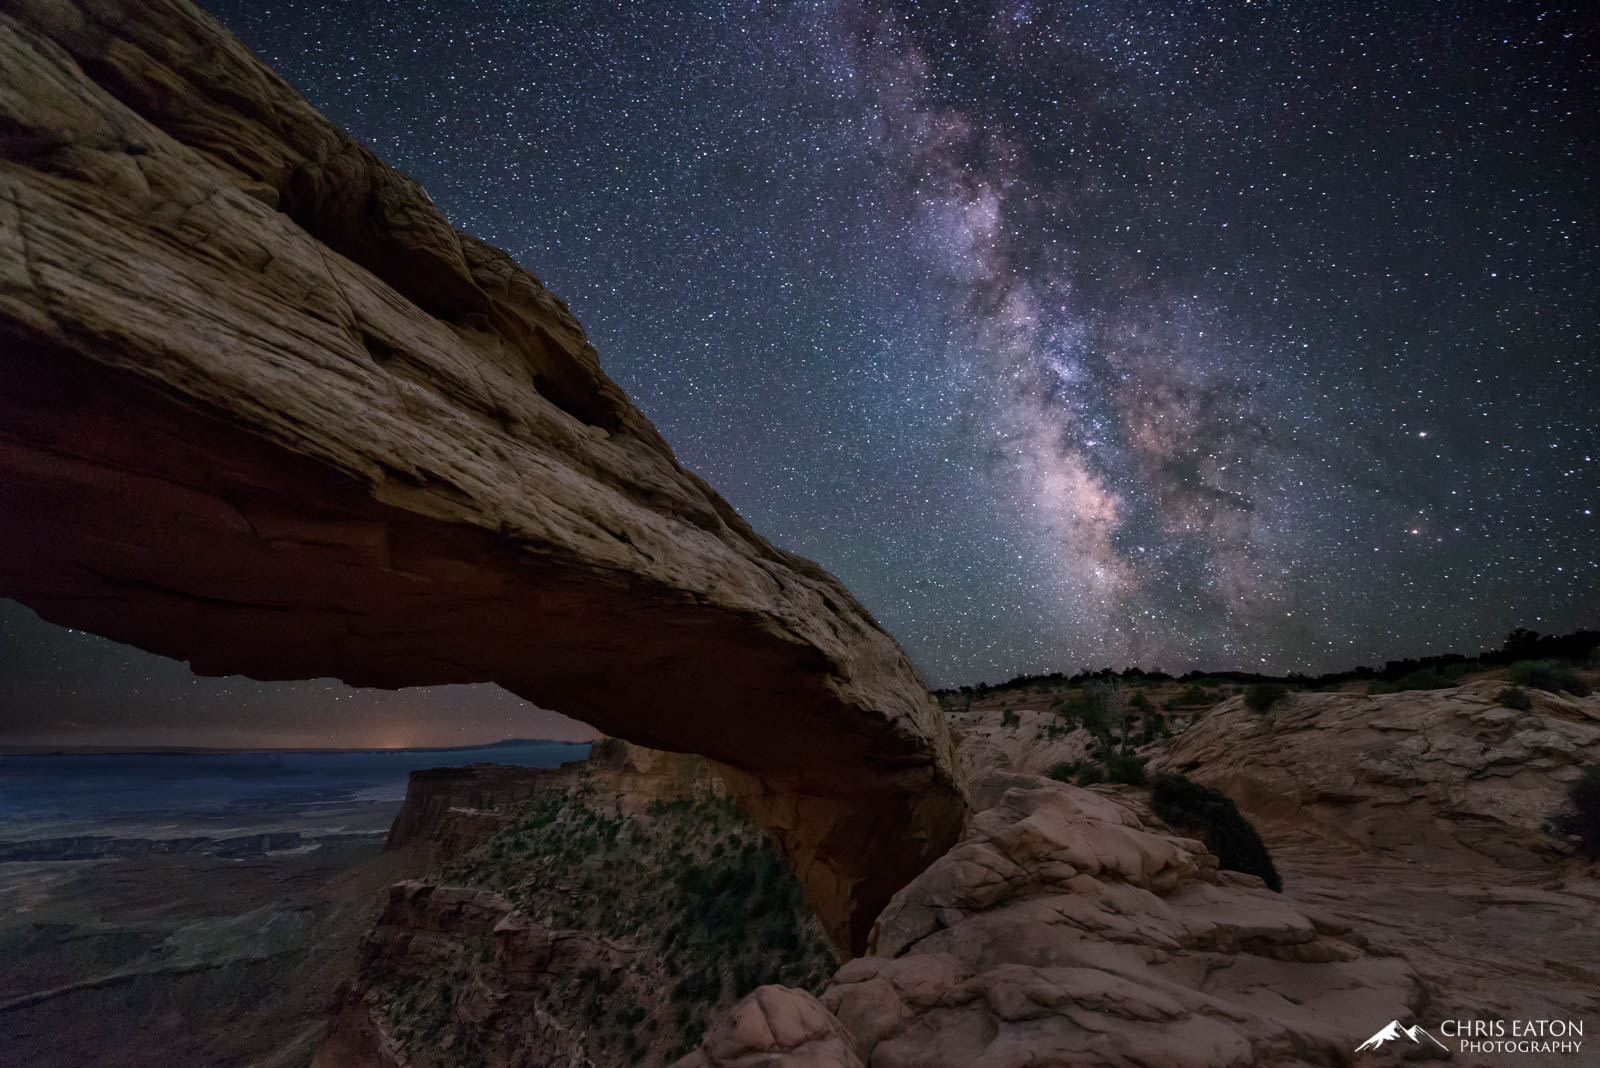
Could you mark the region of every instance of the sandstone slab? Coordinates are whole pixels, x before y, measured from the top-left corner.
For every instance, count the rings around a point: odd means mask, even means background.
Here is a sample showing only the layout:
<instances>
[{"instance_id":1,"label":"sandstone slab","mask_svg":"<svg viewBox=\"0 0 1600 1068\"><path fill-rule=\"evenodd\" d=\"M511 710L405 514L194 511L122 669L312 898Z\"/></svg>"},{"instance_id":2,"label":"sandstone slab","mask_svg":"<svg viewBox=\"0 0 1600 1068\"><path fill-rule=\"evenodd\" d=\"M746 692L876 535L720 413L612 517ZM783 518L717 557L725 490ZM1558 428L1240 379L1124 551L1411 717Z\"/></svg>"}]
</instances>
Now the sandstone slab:
<instances>
[{"instance_id":1,"label":"sandstone slab","mask_svg":"<svg viewBox=\"0 0 1600 1068\"><path fill-rule=\"evenodd\" d=\"M1411 966L1345 925L1315 917L1291 897L1267 892L1256 878L1222 871L1200 843L1172 835L1135 800L1108 789L1084 790L1029 776L1011 774L993 786L1000 802L976 816L965 839L895 896L874 927L872 951L842 966L820 1000L851 1035L866 1068L1008 1068L1097 1065L1199 1068L1349 1064L1354 1047L1385 1019L1413 1014L1426 1004L1426 987ZM679 1067L717 1064L708 1048ZM768 1045L769 1065L791 1065Z\"/></svg>"}]
</instances>

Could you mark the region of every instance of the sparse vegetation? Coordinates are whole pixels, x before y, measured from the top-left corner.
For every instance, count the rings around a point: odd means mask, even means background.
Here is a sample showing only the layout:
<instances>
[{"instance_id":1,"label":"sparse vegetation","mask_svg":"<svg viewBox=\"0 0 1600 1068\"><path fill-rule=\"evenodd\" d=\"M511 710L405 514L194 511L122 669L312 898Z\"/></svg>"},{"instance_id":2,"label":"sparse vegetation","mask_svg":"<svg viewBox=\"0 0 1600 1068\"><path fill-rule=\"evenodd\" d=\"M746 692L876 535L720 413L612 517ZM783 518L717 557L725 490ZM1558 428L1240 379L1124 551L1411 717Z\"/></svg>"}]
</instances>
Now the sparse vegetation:
<instances>
[{"instance_id":1,"label":"sparse vegetation","mask_svg":"<svg viewBox=\"0 0 1600 1068\"><path fill-rule=\"evenodd\" d=\"M1568 787L1566 807L1551 820L1551 827L1559 834L1578 837L1580 851L1590 859L1600 860L1600 765L1591 765Z\"/></svg>"},{"instance_id":2,"label":"sparse vegetation","mask_svg":"<svg viewBox=\"0 0 1600 1068\"><path fill-rule=\"evenodd\" d=\"M1512 683L1552 693L1567 692L1579 697L1588 696L1592 690L1570 663L1554 659L1539 660L1525 660L1514 663L1508 668L1507 677Z\"/></svg>"},{"instance_id":3,"label":"sparse vegetation","mask_svg":"<svg viewBox=\"0 0 1600 1068\"><path fill-rule=\"evenodd\" d=\"M1106 782L1129 785L1144 785L1146 781L1146 759L1128 750L1107 753L1104 763Z\"/></svg>"},{"instance_id":4,"label":"sparse vegetation","mask_svg":"<svg viewBox=\"0 0 1600 1068\"><path fill-rule=\"evenodd\" d=\"M1497 703L1505 707L1521 711L1529 711L1532 707L1531 698L1525 690L1516 686L1507 686L1498 692L1495 699Z\"/></svg>"},{"instance_id":5,"label":"sparse vegetation","mask_svg":"<svg viewBox=\"0 0 1600 1068\"><path fill-rule=\"evenodd\" d=\"M1253 683L1244 690L1244 702L1249 709L1258 713L1266 711L1286 696L1287 690L1285 686L1268 683Z\"/></svg>"},{"instance_id":6,"label":"sparse vegetation","mask_svg":"<svg viewBox=\"0 0 1600 1068\"><path fill-rule=\"evenodd\" d=\"M1048 769L1047 774L1051 779L1069 784L1076 782L1085 765L1084 761L1065 761L1055 763Z\"/></svg>"},{"instance_id":7,"label":"sparse vegetation","mask_svg":"<svg viewBox=\"0 0 1600 1068\"><path fill-rule=\"evenodd\" d=\"M1270 889L1281 892L1282 882L1267 848L1254 827L1239 811L1230 798L1218 790L1195 783L1182 775L1163 772L1152 779L1151 806L1156 815L1175 829L1198 832L1208 849L1217 856L1220 867L1259 876Z\"/></svg>"},{"instance_id":8,"label":"sparse vegetation","mask_svg":"<svg viewBox=\"0 0 1600 1068\"><path fill-rule=\"evenodd\" d=\"M1413 672L1397 680L1389 681L1374 681L1368 685L1368 694L1388 694L1409 691L1443 689L1457 685L1455 680L1447 677L1437 669L1426 669Z\"/></svg>"},{"instance_id":9,"label":"sparse vegetation","mask_svg":"<svg viewBox=\"0 0 1600 1068\"><path fill-rule=\"evenodd\" d=\"M442 875L445 883L485 887L508 897L529 919L554 929L585 931L630 949L630 962L614 967L589 967L531 991L542 1011L587 1029L591 1048L616 1063L669 1062L689 1052L702 1036L708 1020L757 986L772 982L819 991L837 963L794 877L765 834L724 801L656 803L643 815L626 816L582 790L537 794L506 830L455 861ZM483 1032L456 1016L458 996L485 975L493 989L494 956L478 941L451 942L450 957L429 977L391 977L385 1004L412 1063L422 1068L445 1064L436 1056L448 1047L450 1065L481 1063Z\"/></svg>"}]
</instances>

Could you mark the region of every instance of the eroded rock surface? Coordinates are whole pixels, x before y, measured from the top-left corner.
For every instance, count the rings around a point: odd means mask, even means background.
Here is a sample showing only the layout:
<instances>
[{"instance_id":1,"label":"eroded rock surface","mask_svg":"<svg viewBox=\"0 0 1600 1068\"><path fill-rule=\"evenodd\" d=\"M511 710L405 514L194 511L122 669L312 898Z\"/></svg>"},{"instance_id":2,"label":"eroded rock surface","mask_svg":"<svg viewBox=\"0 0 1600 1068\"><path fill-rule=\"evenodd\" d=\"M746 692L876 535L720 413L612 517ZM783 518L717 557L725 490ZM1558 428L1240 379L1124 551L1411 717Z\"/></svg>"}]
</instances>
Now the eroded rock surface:
<instances>
[{"instance_id":1,"label":"eroded rock surface","mask_svg":"<svg viewBox=\"0 0 1600 1068\"><path fill-rule=\"evenodd\" d=\"M699 801L725 797L728 789L718 766L696 755L661 752L611 737L594 742L587 759L548 769L482 763L459 767L442 767L411 772L406 797L391 826L385 849L411 852L411 870L427 871L456 857L504 829L523 805L541 791L569 792L581 788L624 813L635 814L658 802Z\"/></svg>"},{"instance_id":2,"label":"eroded rock surface","mask_svg":"<svg viewBox=\"0 0 1600 1068\"><path fill-rule=\"evenodd\" d=\"M1600 938L1593 921L1600 904L1600 869L1573 855L1543 828L1584 766L1600 760L1600 697L1577 698L1527 689L1533 707L1521 712L1494 701L1505 680L1488 676L1454 688L1381 695L1300 693L1257 714L1235 699L1220 704L1173 741L1160 763L1230 792L1266 837L1289 891L1323 912L1366 930L1379 930L1430 979L1435 1019L1593 1018L1600 1010Z\"/></svg>"},{"instance_id":3,"label":"eroded rock surface","mask_svg":"<svg viewBox=\"0 0 1600 1068\"><path fill-rule=\"evenodd\" d=\"M1600 700L1526 690L1533 708L1525 712L1506 708L1494 699L1507 682L1496 671L1447 689L1369 696L1359 693L1292 693L1263 713L1253 712L1236 696L1184 719L1171 737L1140 749L1155 763L1229 792L1260 831L1284 880L1286 897L1325 923L1372 935L1423 975L1429 998L1417 1021L1435 1029L1442 1020L1591 1019L1600 1011L1600 939L1593 922L1600 899L1600 869L1576 856L1543 828L1583 765L1594 760ZM1039 736L1052 694L996 696L982 709L959 709L950 719L967 765L1039 772L1054 754ZM1458 1056L1462 1064L1497 1064L1504 1058ZM995 800L990 786L975 792L980 806ZM1553 1054L1548 1063L1570 1063L1572 1058Z\"/></svg>"},{"instance_id":4,"label":"eroded rock surface","mask_svg":"<svg viewBox=\"0 0 1600 1068\"><path fill-rule=\"evenodd\" d=\"M658 433L606 376L567 306L504 254L453 229L417 185L333 126L211 18L183 0L16 0L0 12L0 495L0 590L53 620L188 660L198 672L280 679L328 676L375 687L488 681L643 744L722 760L743 806L778 835L835 940L858 948L882 903L957 837L965 808L956 757L935 703L897 645L830 574L762 540L708 485L679 466Z\"/></svg>"},{"instance_id":5,"label":"eroded rock surface","mask_svg":"<svg viewBox=\"0 0 1600 1068\"><path fill-rule=\"evenodd\" d=\"M968 837L895 896L875 927L873 951L842 966L820 1000L855 1040L854 1054L869 1068L1002 1068L1057 1065L1188 1066L1343 1064L1373 1024L1420 1008L1425 989L1407 962L1370 945L1347 925L1311 913L1289 897L1266 891L1255 878L1219 871L1202 844L1169 834L1132 799L1013 774L985 785L999 803L976 816ZM849 1065L843 1054L807 1062L786 1060L775 1042L763 1064ZM720 1064L708 1043L701 1057L679 1065Z\"/></svg>"},{"instance_id":6,"label":"eroded rock surface","mask_svg":"<svg viewBox=\"0 0 1600 1068\"><path fill-rule=\"evenodd\" d=\"M736 1005L730 1013L711 1028L700 1049L677 1063L680 1068L862 1068L853 1036L813 995L797 989L769 985L757 989Z\"/></svg>"},{"instance_id":7,"label":"eroded rock surface","mask_svg":"<svg viewBox=\"0 0 1600 1068\"><path fill-rule=\"evenodd\" d=\"M1489 677L1457 687L1373 696L1348 693L1293 693L1261 713L1249 709L1239 697L1222 702L1169 742L1154 763L1226 790L1254 820L1314 831L1318 836L1395 854L1415 862L1472 863L1488 858L1508 867L1546 867L1558 844L1541 830L1562 803L1564 791L1586 764L1600 761L1600 696L1580 698L1527 690L1533 707L1525 712L1502 706L1494 700L1505 681Z\"/></svg>"}]
</instances>

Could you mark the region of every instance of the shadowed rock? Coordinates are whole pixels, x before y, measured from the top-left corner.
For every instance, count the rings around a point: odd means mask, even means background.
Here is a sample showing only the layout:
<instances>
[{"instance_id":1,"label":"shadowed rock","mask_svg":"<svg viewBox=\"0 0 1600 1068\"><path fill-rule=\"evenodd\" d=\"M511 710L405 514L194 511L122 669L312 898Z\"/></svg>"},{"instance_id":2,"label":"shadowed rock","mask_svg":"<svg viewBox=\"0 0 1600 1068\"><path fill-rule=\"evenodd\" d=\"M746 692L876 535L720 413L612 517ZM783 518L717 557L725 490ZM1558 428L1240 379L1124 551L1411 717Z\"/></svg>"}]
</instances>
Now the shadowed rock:
<instances>
[{"instance_id":1,"label":"shadowed rock","mask_svg":"<svg viewBox=\"0 0 1600 1068\"><path fill-rule=\"evenodd\" d=\"M1263 887L1256 877L1223 871L1201 843L1171 834L1131 795L1086 790L1027 775L998 773L982 783L976 794L995 803L974 818L966 838L900 891L879 918L870 952L843 965L820 998L822 1013L802 991L765 987L734 1008L676 1068L801 1064L818 1068L969 1068L973 1066L1102 1066L1108 1068L1341 1065L1371 1028L1399 1013L1411 1018L1426 1003L1426 991L1413 967L1356 932ZM760 1024L785 1012L793 1022L783 1033Z\"/></svg>"},{"instance_id":2,"label":"shadowed rock","mask_svg":"<svg viewBox=\"0 0 1600 1068\"><path fill-rule=\"evenodd\" d=\"M731 765L727 783L754 817L776 832L827 927L840 944L859 949L881 904L955 839L965 808L957 761L938 710L906 656L833 576L763 540L705 483L679 466L658 433L606 376L567 306L501 252L453 230L419 187L328 122L209 16L180 1L19 0L0 14L0 502L0 589L49 619L188 660L197 672L281 679L329 676L378 687L489 681L644 745L705 755Z\"/></svg>"}]
</instances>

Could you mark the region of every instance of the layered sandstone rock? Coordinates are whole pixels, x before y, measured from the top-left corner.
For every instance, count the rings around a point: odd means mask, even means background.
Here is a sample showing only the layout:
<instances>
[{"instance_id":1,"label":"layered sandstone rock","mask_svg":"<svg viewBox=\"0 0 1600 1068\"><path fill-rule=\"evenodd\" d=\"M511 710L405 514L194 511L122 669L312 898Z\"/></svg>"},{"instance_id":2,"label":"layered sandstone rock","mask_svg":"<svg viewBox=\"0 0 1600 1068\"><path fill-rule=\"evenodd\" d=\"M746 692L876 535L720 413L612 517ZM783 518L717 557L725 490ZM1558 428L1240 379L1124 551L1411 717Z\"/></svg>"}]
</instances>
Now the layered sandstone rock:
<instances>
[{"instance_id":1,"label":"layered sandstone rock","mask_svg":"<svg viewBox=\"0 0 1600 1068\"><path fill-rule=\"evenodd\" d=\"M874 951L843 966L820 1001L854 1038L854 1048L791 1062L775 1040L766 1049L771 1059L719 1060L710 1040L690 1065L732 1063L848 1065L854 1056L870 1068L955 1068L1048 1065L1184 1066L1343 1064L1376 1022L1415 1012L1424 1003L1424 988L1406 961L1375 949L1347 926L1312 914L1288 897L1267 892L1254 877L1223 873L1199 842L1173 836L1129 798L1016 775L994 778L984 790L997 804L977 816L966 839L895 896L874 930Z\"/></svg>"},{"instance_id":2,"label":"layered sandstone rock","mask_svg":"<svg viewBox=\"0 0 1600 1068\"><path fill-rule=\"evenodd\" d=\"M1219 704L1169 743L1155 763L1225 790L1257 822L1278 824L1419 862L1472 863L1486 858L1511 867L1545 867L1559 844L1541 830L1562 803L1565 790L1587 764L1600 761L1600 696L1580 698L1528 690L1533 708L1523 712L1495 702L1504 681L1487 677L1458 687L1372 696L1347 693L1293 693L1261 713L1249 709L1239 697Z\"/></svg>"},{"instance_id":3,"label":"layered sandstone rock","mask_svg":"<svg viewBox=\"0 0 1600 1068\"><path fill-rule=\"evenodd\" d=\"M1493 700L1506 683L1496 673L1450 689L1384 695L1292 693L1263 713L1251 712L1236 696L1199 713L1161 743L1141 749L1154 763L1230 792L1263 834L1290 899L1315 913L1319 923L1382 933L1384 944L1427 978L1429 999L1419 1021L1435 1029L1444 1020L1580 1019L1600 1012L1600 978L1593 967L1600 945L1592 918L1600 893L1600 870L1572 854L1543 828L1584 764L1600 758L1593 747L1600 700L1527 691L1533 708L1521 713ZM991 698L986 707L956 710L951 722L966 764L1041 771L1047 753L1029 725L1052 698L1047 692Z\"/></svg>"},{"instance_id":4,"label":"layered sandstone rock","mask_svg":"<svg viewBox=\"0 0 1600 1068\"><path fill-rule=\"evenodd\" d=\"M333 126L208 16L182 0L17 0L0 13L0 502L0 590L52 620L189 660L197 671L272 679L330 676L375 687L489 681L639 743L722 760L743 806L777 833L835 939L858 948L882 903L956 837L965 809L956 758L937 708L905 655L834 577L761 539L714 491L679 465L657 432L605 375L568 307L502 253L453 229L418 186Z\"/></svg>"},{"instance_id":5,"label":"layered sandstone rock","mask_svg":"<svg viewBox=\"0 0 1600 1068\"><path fill-rule=\"evenodd\" d=\"M1084 729L1063 730L1061 717L1039 700L1034 708L1023 698L1015 708L957 706L947 711L947 721L957 744L962 764L974 782L994 772L1010 771L1043 775L1057 763L1085 760L1093 747L1094 738Z\"/></svg>"},{"instance_id":6,"label":"layered sandstone rock","mask_svg":"<svg viewBox=\"0 0 1600 1068\"><path fill-rule=\"evenodd\" d=\"M522 805L541 791L563 792L584 789L594 802L633 815L658 802L710 800L727 796L727 787L719 766L697 755L661 752L614 738L603 738L592 746L587 759L548 769L486 763L420 770L410 774L405 799L391 826L385 846L388 851L405 850L413 854L411 869L424 872L453 859L507 827Z\"/></svg>"},{"instance_id":7,"label":"layered sandstone rock","mask_svg":"<svg viewBox=\"0 0 1600 1068\"><path fill-rule=\"evenodd\" d=\"M802 990L769 985L752 992L711 1028L699 1049L677 1063L680 1068L862 1068L853 1035L812 995Z\"/></svg>"},{"instance_id":8,"label":"layered sandstone rock","mask_svg":"<svg viewBox=\"0 0 1600 1068\"><path fill-rule=\"evenodd\" d=\"M459 855L506 827L516 807L542 788L554 786L566 774L559 770L482 763L459 767L425 769L410 773L405 799L390 828L384 849L391 851L407 850L415 854L415 869L423 872Z\"/></svg>"}]
</instances>

